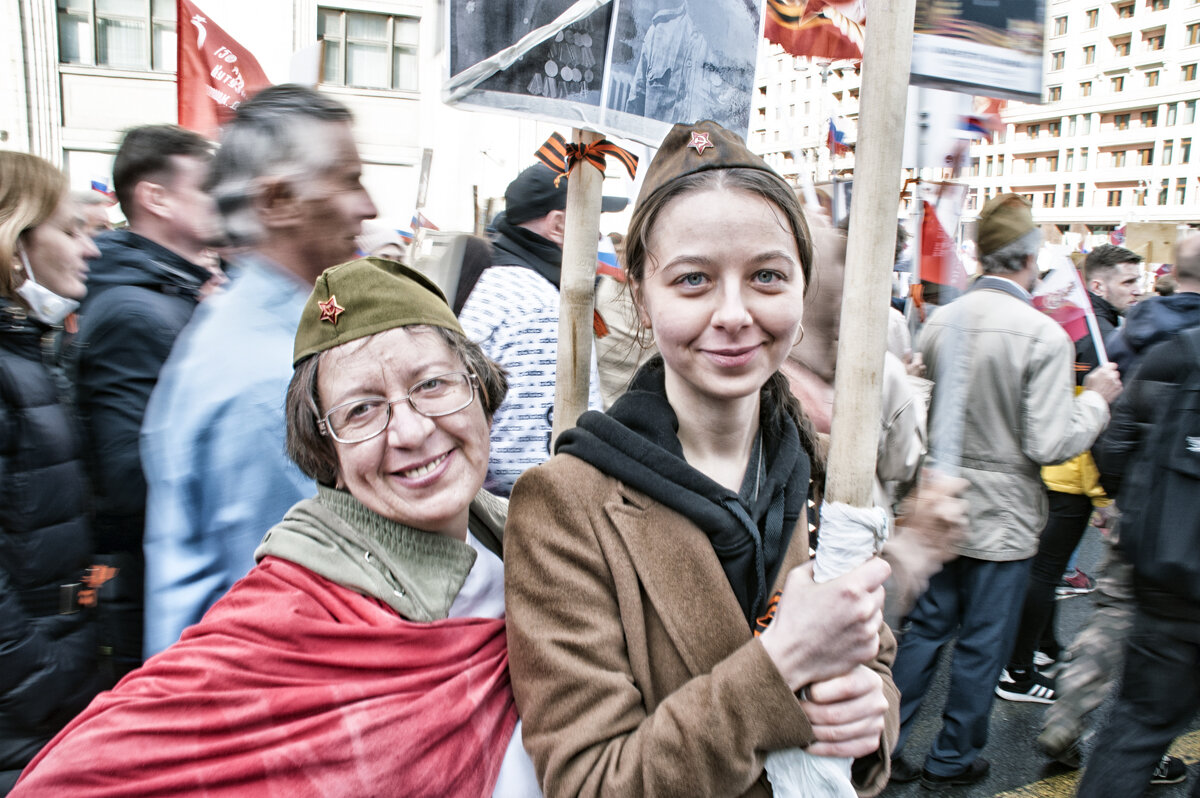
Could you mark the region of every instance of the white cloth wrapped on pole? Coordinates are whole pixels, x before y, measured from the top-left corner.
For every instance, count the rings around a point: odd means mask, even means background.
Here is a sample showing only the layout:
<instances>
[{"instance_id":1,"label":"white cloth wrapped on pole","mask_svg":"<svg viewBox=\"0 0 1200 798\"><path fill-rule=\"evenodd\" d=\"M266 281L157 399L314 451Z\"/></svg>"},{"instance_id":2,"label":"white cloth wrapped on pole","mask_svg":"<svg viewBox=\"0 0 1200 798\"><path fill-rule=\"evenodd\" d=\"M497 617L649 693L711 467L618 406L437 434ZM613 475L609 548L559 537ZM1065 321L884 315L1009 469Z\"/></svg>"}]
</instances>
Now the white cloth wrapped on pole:
<instances>
[{"instance_id":1,"label":"white cloth wrapped on pole","mask_svg":"<svg viewBox=\"0 0 1200 798\"><path fill-rule=\"evenodd\" d=\"M819 583L830 581L865 562L880 551L888 533L888 517L881 507L861 508L839 503L822 503L820 514L820 539L814 563L814 580ZM800 748L773 751L767 757L765 769L776 798L857 798L851 779L851 759L813 756Z\"/></svg>"}]
</instances>

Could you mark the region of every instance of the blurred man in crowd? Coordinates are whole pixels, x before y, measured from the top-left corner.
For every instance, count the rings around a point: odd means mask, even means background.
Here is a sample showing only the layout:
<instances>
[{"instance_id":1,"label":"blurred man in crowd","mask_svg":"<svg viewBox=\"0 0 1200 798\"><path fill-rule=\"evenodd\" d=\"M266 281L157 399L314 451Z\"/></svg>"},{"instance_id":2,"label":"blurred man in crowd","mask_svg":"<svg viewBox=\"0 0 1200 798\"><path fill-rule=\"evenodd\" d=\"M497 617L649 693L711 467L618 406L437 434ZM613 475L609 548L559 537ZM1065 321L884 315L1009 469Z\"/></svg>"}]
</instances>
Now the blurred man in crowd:
<instances>
[{"instance_id":1,"label":"blurred man in crowd","mask_svg":"<svg viewBox=\"0 0 1200 798\"><path fill-rule=\"evenodd\" d=\"M265 532L297 501L314 493L314 485L284 456L284 397L291 375L292 345L302 308L316 278L325 268L353 258L363 221L376 216L376 209L360 180L362 166L352 133L350 112L340 103L305 87L281 85L265 89L239 108L236 117L225 127L206 187L215 200L228 244L245 250L233 260L236 271L229 289L204 303L178 341L150 401L142 431L142 455L147 479L145 655L149 656L167 647L238 579L254 566L253 552Z\"/></svg>"},{"instance_id":2,"label":"blurred man in crowd","mask_svg":"<svg viewBox=\"0 0 1200 798\"><path fill-rule=\"evenodd\" d=\"M1120 394L1120 381L1111 365L1096 370L1086 379L1083 393L1073 395L1072 343L1060 326L1033 307L1030 293L1037 277L1036 254L1042 240L1026 201L1013 193L994 197L980 212L977 240L983 274L966 295L942 308L928 323L917 346L936 381L930 421L932 451L938 454L939 414L961 414L962 445L939 448L968 481L969 523L956 558L935 575L909 616L911 628L903 635L892 672L901 694L901 732L893 759L893 780L916 781L932 789L979 782L988 774L989 763L979 755L985 745L994 688L1014 641L1030 565L1048 509L1039 466L1063 461L1089 448L1110 417L1108 404ZM899 757L935 670L939 650L957 633L957 643L941 730L922 767ZM963 389L961 402L947 402L944 396L954 387Z\"/></svg>"},{"instance_id":3,"label":"blurred man in crowd","mask_svg":"<svg viewBox=\"0 0 1200 798\"><path fill-rule=\"evenodd\" d=\"M146 488L139 451L139 432L150 396L175 339L191 317L210 274L204 263L219 234L214 205L202 188L212 156L210 144L197 134L170 124L134 128L126 133L113 161L114 186L129 227L99 236L100 257L92 263L79 329L70 348L77 409L84 434L84 450L94 494L93 525L97 554L119 569L101 604L102 646L110 649L117 678L141 662L143 585L142 576Z\"/></svg>"}]
</instances>

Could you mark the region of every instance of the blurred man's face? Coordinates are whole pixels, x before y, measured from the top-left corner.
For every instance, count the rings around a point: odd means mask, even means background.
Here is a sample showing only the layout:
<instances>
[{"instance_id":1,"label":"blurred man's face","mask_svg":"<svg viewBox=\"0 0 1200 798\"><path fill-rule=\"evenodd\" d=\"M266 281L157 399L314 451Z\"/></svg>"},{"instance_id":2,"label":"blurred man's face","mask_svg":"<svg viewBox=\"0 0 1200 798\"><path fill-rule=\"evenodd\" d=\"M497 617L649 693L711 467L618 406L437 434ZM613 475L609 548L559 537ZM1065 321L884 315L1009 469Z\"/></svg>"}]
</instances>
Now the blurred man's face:
<instances>
[{"instance_id":1,"label":"blurred man's face","mask_svg":"<svg viewBox=\"0 0 1200 798\"><path fill-rule=\"evenodd\" d=\"M171 176L163 182L163 200L169 209L171 225L176 235L189 249L198 251L211 246L220 239L220 228L214 200L202 189L210 166L209 160L188 156L176 155L170 157L172 168Z\"/></svg>"},{"instance_id":2,"label":"blurred man's face","mask_svg":"<svg viewBox=\"0 0 1200 798\"><path fill-rule=\"evenodd\" d=\"M1104 278L1091 281L1091 290L1097 295L1107 300L1117 312L1122 314L1131 306L1136 303L1143 293L1140 284L1141 274L1139 265L1134 263L1123 263L1118 265Z\"/></svg>"},{"instance_id":3,"label":"blurred man's face","mask_svg":"<svg viewBox=\"0 0 1200 798\"><path fill-rule=\"evenodd\" d=\"M319 142L331 155L331 166L320 173L304 180L301 195L303 220L294 233L303 240L307 271L315 277L328 267L353 259L358 253L357 238L362 231L362 222L376 217L377 209L361 181L362 165L349 124L337 122L321 125L323 135Z\"/></svg>"}]
</instances>

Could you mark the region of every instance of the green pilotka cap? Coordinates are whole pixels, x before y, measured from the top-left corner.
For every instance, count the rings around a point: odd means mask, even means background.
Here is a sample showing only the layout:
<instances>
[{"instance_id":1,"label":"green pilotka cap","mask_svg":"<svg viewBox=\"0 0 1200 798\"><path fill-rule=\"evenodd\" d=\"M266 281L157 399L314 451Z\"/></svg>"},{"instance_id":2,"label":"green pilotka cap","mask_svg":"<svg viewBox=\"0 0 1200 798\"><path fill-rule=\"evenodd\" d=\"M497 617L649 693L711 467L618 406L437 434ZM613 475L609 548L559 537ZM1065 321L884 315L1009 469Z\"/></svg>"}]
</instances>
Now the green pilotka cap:
<instances>
[{"instance_id":1,"label":"green pilotka cap","mask_svg":"<svg viewBox=\"0 0 1200 798\"><path fill-rule=\"evenodd\" d=\"M762 158L750 151L741 137L709 119L689 124L675 124L663 140L648 168L637 201L639 206L665 185L689 174L716 169L752 169L765 172L773 176L790 191L790 186Z\"/></svg>"},{"instance_id":2,"label":"green pilotka cap","mask_svg":"<svg viewBox=\"0 0 1200 798\"><path fill-rule=\"evenodd\" d=\"M1019 195L1012 193L1005 193L997 196L988 201L980 211L977 224L977 254L981 256L990 254L1009 244L1014 242L1035 229L1029 201Z\"/></svg>"},{"instance_id":3,"label":"green pilotka cap","mask_svg":"<svg viewBox=\"0 0 1200 798\"><path fill-rule=\"evenodd\" d=\"M466 335L438 286L418 271L385 258L365 257L331 267L320 275L304 307L294 343L293 365L310 356L334 347L390 329L413 325L428 325L446 328Z\"/></svg>"}]
</instances>

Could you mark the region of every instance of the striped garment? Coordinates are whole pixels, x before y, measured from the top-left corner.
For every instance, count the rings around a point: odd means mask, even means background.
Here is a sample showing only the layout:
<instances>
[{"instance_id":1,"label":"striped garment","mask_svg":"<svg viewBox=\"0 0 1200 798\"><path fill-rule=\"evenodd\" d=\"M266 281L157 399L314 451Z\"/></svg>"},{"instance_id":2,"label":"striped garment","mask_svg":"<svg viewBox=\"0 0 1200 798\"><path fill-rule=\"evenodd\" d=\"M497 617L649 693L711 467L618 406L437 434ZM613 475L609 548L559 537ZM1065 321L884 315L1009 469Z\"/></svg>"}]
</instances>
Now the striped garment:
<instances>
[{"instance_id":1,"label":"striped garment","mask_svg":"<svg viewBox=\"0 0 1200 798\"><path fill-rule=\"evenodd\" d=\"M507 496L516 480L526 469L549 459L555 384L559 309L559 293L553 284L531 269L520 266L494 266L484 271L461 311L460 320L468 336L480 344L486 354L505 368L509 381L508 396L493 418L489 469L485 487L494 493ZM594 350L591 357L588 405L590 409L602 409Z\"/></svg>"}]
</instances>

